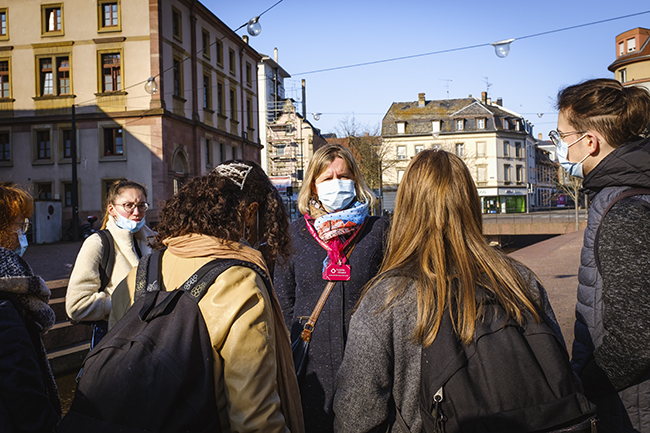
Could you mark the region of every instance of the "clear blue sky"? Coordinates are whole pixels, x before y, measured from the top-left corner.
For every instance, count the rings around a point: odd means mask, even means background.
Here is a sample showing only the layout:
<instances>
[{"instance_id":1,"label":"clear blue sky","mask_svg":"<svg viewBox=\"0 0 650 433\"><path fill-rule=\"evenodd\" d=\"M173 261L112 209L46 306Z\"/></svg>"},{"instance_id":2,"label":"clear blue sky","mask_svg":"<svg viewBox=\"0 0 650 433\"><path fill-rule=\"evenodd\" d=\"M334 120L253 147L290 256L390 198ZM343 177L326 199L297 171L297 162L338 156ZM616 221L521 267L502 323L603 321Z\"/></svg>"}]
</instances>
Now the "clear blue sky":
<instances>
[{"instance_id":1,"label":"clear blue sky","mask_svg":"<svg viewBox=\"0 0 650 433\"><path fill-rule=\"evenodd\" d=\"M354 115L356 121L371 128L379 126L392 102L417 100L418 93L425 92L427 100L447 98L447 87L450 98L477 97L487 89L486 80L490 83L489 95L493 100L502 97L504 107L524 115L534 126L534 134L543 133L546 140L548 131L555 128L557 120L553 102L560 88L591 78L614 76L607 68L616 58L615 36L635 27L650 27L650 14L514 41L508 58L498 58L490 46L366 66L309 74L302 73L321 69L476 45L525 36L650 10L649 0L606 1L600 0L538 0L488 2L480 1L438 1L334 0L312 1L284 0L261 17L262 34L250 38L250 45L260 53L272 56L274 47L279 49L279 64L293 76L285 86L296 89L295 97L299 97L301 78L307 81L307 113L323 112L318 122L309 114L308 119L324 133L333 132L345 117ZM277 0L249 0L242 2L227 0L202 0L203 4L233 30L275 4ZM236 32L243 36L245 28Z\"/></svg>"}]
</instances>

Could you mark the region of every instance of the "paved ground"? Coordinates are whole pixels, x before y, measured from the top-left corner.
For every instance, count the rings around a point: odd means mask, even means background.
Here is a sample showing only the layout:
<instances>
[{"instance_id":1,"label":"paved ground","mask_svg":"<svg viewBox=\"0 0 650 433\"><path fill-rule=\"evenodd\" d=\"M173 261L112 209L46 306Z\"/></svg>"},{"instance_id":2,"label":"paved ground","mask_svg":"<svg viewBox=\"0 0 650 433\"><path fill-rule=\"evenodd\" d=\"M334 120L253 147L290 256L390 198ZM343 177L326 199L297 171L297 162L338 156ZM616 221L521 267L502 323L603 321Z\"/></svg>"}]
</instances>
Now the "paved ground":
<instances>
[{"instance_id":1,"label":"paved ground","mask_svg":"<svg viewBox=\"0 0 650 433\"><path fill-rule=\"evenodd\" d=\"M575 319L575 309L578 280L578 270L580 262L580 252L583 240L584 230L581 230L552 238L521 249L510 254L510 256L523 263L534 271L546 289L570 352L573 339L573 327Z\"/></svg>"},{"instance_id":2,"label":"paved ground","mask_svg":"<svg viewBox=\"0 0 650 433\"><path fill-rule=\"evenodd\" d=\"M35 274L40 276L46 281L68 278L77 255L82 243L81 241L78 242L62 242L47 244L33 245L29 245L24 255L24 259L30 264Z\"/></svg>"}]
</instances>

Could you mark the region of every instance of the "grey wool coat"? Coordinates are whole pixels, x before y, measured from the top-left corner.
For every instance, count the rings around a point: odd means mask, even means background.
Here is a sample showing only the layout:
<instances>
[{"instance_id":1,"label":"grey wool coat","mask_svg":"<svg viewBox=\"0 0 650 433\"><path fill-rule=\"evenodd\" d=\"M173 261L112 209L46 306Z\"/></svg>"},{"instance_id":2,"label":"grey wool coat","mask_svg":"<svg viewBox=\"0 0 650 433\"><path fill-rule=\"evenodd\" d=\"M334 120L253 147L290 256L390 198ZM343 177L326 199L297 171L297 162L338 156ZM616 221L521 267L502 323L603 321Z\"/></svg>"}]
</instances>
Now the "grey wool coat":
<instances>
[{"instance_id":1,"label":"grey wool coat","mask_svg":"<svg viewBox=\"0 0 650 433\"><path fill-rule=\"evenodd\" d=\"M343 357L351 315L360 297L363 286L378 272L384 254L384 234L389 222L384 218L368 217L348 262L351 268L351 280L336 283L316 323L309 349L306 375L299 381L306 432L332 432L334 416L332 409L335 375ZM295 252L286 264L277 263L274 276L274 286L283 311L285 321L291 332L293 342L301 332L306 319L299 319L310 316L328 281L322 279L323 260L328 255L307 230L306 221L302 218L291 223L290 231Z\"/></svg>"}]
</instances>

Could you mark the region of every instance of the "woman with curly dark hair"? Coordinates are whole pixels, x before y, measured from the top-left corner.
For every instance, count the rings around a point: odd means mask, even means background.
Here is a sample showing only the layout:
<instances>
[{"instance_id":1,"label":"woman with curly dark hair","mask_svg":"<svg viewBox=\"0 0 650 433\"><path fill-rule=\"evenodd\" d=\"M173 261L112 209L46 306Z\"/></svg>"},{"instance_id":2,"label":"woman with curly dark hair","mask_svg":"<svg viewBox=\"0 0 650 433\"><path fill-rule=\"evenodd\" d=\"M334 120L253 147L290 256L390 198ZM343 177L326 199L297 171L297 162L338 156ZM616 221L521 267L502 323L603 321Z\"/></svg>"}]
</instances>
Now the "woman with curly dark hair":
<instances>
[{"instance_id":1,"label":"woman with curly dark hair","mask_svg":"<svg viewBox=\"0 0 650 433\"><path fill-rule=\"evenodd\" d=\"M298 387L293 368L288 332L284 326L282 313L274 292L268 293L261 276L249 267L233 266L219 276L199 303L213 347L217 408L223 431L249 432L254 431L283 432L304 432ZM163 209L154 248L166 247L161 264L162 287L166 290L175 290L201 267L214 259L238 259L251 262L271 276L265 257L288 257L290 250L287 214L281 198L266 175L257 164L247 161L229 161L219 165L210 174L192 179L173 197L168 200ZM109 325L120 319L133 302L136 274L135 268L113 293L113 308ZM264 255L256 247L265 248Z\"/></svg>"}]
</instances>

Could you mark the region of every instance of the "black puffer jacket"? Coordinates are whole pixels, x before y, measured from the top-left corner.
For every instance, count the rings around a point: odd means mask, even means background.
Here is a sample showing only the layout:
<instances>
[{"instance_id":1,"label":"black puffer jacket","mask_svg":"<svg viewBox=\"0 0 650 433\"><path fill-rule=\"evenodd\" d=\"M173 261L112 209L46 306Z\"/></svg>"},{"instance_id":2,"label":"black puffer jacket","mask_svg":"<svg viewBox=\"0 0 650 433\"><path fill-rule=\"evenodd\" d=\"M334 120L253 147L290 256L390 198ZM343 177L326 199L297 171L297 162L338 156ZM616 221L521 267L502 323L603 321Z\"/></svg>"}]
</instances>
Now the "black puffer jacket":
<instances>
[{"instance_id":1,"label":"black puffer jacket","mask_svg":"<svg viewBox=\"0 0 650 433\"><path fill-rule=\"evenodd\" d=\"M603 219L604 211L616 196L631 188L650 188L650 138L637 142L624 144L608 155L585 177L583 185L592 198L581 257L572 362L585 387L585 394L598 406L599 431L616 432L650 432L650 318L650 214L645 208L650 206L650 195L643 195L617 202ZM597 267L594 252L594 243L599 225L598 244L598 257L601 264L602 276Z\"/></svg>"},{"instance_id":2,"label":"black puffer jacket","mask_svg":"<svg viewBox=\"0 0 650 433\"><path fill-rule=\"evenodd\" d=\"M333 419L332 402L335 384L335 376L343 357L347 333L352 312L358 301L363 287L377 272L383 259L384 247L384 234L388 224L385 218L370 217L364 226L348 262L351 268L351 281L336 283L318 319L309 348L309 359L305 377L300 384L306 432L333 432ZM302 329L298 317L309 317L328 281L322 279L322 266L327 254L307 230L305 220L302 218L291 223L290 229L295 252L287 264L275 266L274 284L287 325L291 331L292 341L296 339Z\"/></svg>"}]
</instances>

